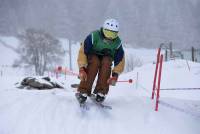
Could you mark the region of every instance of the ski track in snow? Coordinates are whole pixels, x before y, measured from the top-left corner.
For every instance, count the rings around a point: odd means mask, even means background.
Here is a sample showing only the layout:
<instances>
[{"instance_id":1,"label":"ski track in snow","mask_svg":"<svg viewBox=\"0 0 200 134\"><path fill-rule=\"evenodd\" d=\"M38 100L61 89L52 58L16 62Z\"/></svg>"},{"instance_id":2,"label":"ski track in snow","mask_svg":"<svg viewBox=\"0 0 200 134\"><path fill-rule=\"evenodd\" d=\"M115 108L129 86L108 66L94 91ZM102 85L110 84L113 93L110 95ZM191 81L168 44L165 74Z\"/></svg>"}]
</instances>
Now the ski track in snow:
<instances>
[{"instance_id":1,"label":"ski track in snow","mask_svg":"<svg viewBox=\"0 0 200 134\"><path fill-rule=\"evenodd\" d=\"M171 124L166 128L165 130L165 126L157 126L157 121L166 119L161 112L154 112L153 108L154 103L147 97L136 97L127 96L129 97L119 96L110 96L105 103L112 106L114 108L111 110L102 109L98 107L90 100L88 100L88 104L91 110L86 111L82 111L76 101L74 96L74 92L65 91L61 91L60 89L45 91L45 92L42 91L30 90L9 89L0 91L0 98L4 100L3 102L0 102L0 130L1 134L55 134L57 133L62 134L71 133L78 134L82 133L91 134L97 134L101 133L108 134L112 133L119 134L123 133L130 134L134 132L144 134L147 130L151 133L156 133L158 134L162 132L163 134L171 132L176 132L175 130L171 131L166 129L169 128L173 128L173 124L172 119L177 116L181 118L187 116L188 116L190 123L196 119L187 115L175 111L175 115L168 119ZM165 107L160 106L160 111L165 110L170 111ZM178 124L188 128L187 123L185 124ZM166 125L168 121L163 121L163 124ZM196 129L196 126L189 126L191 127ZM118 99L123 97L123 100ZM178 129L177 132L181 132ZM166 117L170 117L170 115Z\"/></svg>"}]
</instances>

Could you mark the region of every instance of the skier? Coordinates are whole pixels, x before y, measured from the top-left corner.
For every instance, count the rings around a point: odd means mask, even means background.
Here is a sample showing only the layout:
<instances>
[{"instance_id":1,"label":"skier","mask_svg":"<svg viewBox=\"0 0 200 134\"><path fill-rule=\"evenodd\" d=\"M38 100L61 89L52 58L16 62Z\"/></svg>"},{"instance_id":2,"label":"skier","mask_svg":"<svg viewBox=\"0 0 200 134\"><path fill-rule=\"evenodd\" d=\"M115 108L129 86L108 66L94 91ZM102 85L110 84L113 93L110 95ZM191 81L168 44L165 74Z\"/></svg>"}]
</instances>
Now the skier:
<instances>
[{"instance_id":1,"label":"skier","mask_svg":"<svg viewBox=\"0 0 200 134\"><path fill-rule=\"evenodd\" d=\"M105 100L105 98L108 93L109 89L109 85L115 86L120 73L124 70L125 59L124 55L124 51L122 45L121 40L118 35L119 31L119 24L117 20L113 19L107 19L104 23L100 30L97 30L89 34L81 45L79 52L77 61L79 66L79 72L80 84L77 91L76 96L80 104L84 104L87 99L88 96L94 95L95 97L96 102L101 103ZM93 83L97 74L98 74L97 83L95 88L94 89L93 94L91 94L92 88ZM114 60L114 67L111 71L112 63ZM112 74L111 76L111 72L112 70Z\"/></svg>"}]
</instances>

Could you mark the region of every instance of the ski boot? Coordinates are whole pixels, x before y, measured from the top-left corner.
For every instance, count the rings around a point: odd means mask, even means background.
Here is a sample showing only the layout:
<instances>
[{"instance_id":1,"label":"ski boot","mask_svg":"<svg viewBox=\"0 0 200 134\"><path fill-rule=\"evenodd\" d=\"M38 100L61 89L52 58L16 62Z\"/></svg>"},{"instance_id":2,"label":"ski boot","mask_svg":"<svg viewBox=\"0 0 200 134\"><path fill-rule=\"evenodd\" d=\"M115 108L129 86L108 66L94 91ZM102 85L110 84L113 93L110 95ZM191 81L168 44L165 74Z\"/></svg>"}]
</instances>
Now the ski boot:
<instances>
[{"instance_id":1,"label":"ski boot","mask_svg":"<svg viewBox=\"0 0 200 134\"><path fill-rule=\"evenodd\" d=\"M95 100L97 101L95 102L102 103L105 99L105 95L101 93L97 93L96 96Z\"/></svg>"},{"instance_id":2,"label":"ski boot","mask_svg":"<svg viewBox=\"0 0 200 134\"><path fill-rule=\"evenodd\" d=\"M87 98L87 94L85 93L78 93L80 92L76 93L75 95L77 99L80 104L84 104L86 102Z\"/></svg>"}]
</instances>

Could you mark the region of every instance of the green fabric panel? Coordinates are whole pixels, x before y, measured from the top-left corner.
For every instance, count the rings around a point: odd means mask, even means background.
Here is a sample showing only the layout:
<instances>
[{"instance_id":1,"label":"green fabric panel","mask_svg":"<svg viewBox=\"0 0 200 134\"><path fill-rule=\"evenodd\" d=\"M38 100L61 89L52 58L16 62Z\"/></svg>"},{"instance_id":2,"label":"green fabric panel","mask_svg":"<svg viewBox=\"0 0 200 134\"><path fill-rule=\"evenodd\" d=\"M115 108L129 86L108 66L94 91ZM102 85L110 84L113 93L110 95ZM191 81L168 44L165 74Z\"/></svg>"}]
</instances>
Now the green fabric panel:
<instances>
[{"instance_id":1,"label":"green fabric panel","mask_svg":"<svg viewBox=\"0 0 200 134\"><path fill-rule=\"evenodd\" d=\"M109 40L104 38L102 33L101 30L98 30L93 32L92 33L93 46L91 52L92 53L94 53L98 55L103 55L105 54L105 50L109 52L109 53L112 58L113 60L114 58L114 57L116 50L119 46L121 43L121 41L119 37L118 37L114 40Z\"/></svg>"}]
</instances>

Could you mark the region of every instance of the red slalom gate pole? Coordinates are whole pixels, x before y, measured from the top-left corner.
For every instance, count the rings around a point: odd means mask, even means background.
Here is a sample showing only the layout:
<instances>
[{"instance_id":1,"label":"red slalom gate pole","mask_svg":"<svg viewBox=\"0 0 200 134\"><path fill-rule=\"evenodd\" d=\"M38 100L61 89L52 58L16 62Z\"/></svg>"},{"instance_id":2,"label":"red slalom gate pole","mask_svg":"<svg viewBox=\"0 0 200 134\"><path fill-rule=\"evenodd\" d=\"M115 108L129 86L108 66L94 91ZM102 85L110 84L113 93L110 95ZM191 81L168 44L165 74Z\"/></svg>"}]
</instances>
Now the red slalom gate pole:
<instances>
[{"instance_id":1,"label":"red slalom gate pole","mask_svg":"<svg viewBox=\"0 0 200 134\"><path fill-rule=\"evenodd\" d=\"M127 80L119 80L116 82L124 82L133 83L133 80L131 79Z\"/></svg>"},{"instance_id":2,"label":"red slalom gate pole","mask_svg":"<svg viewBox=\"0 0 200 134\"><path fill-rule=\"evenodd\" d=\"M160 94L160 85L161 81L162 67L163 59L163 55L161 55L160 60L160 65L158 79L158 86L157 91L156 104L155 111L158 111L158 107Z\"/></svg>"},{"instance_id":3,"label":"red slalom gate pole","mask_svg":"<svg viewBox=\"0 0 200 134\"><path fill-rule=\"evenodd\" d=\"M154 99L154 94L155 90L156 82L157 77L158 65L160 61L160 53L161 49L159 46L157 54L157 58L156 67L154 75L154 79L152 93L152 99Z\"/></svg>"}]
</instances>

